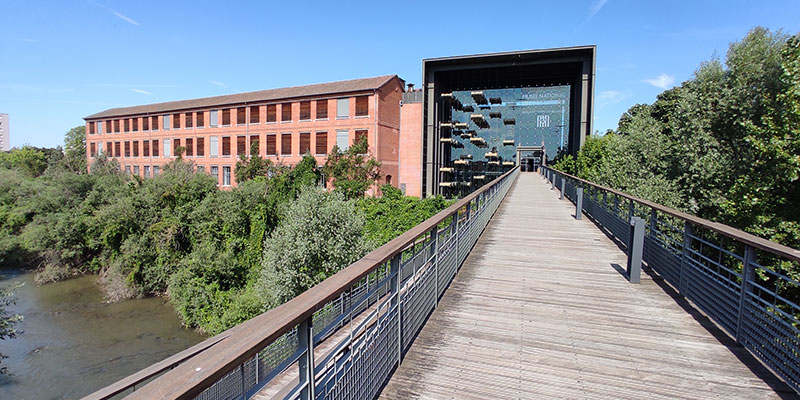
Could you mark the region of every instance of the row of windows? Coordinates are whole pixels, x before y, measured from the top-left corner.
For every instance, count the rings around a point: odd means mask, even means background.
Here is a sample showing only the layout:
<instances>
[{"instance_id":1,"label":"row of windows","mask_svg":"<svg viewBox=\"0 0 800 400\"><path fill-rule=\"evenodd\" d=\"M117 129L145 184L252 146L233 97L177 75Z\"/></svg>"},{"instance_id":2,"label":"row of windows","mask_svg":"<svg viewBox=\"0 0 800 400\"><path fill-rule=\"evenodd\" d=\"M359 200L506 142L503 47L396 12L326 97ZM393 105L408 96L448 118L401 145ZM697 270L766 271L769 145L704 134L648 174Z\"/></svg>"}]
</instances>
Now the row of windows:
<instances>
[{"instance_id":1,"label":"row of windows","mask_svg":"<svg viewBox=\"0 0 800 400\"><path fill-rule=\"evenodd\" d=\"M89 153L91 157L96 157L101 152L113 157L141 157L178 156L182 148L186 157L205 157L205 137L194 138L184 138L122 141L110 142L95 142L89 142ZM312 152L312 134L315 140L313 154L324 155L328 153L328 132L299 132L299 148L297 153L294 152L292 139L293 133L270 133L265 135L265 155L270 156L285 155L301 155ZM232 156L232 140L235 139L236 155L248 155L248 147L260 146L261 135L242 135L234 138L229 136L223 137L209 136L209 157ZM349 148L351 144L349 130L336 130L335 144L343 151ZM368 130L355 130L352 143L356 143L367 137ZM280 140L280 149L277 148L278 140Z\"/></svg>"},{"instance_id":2,"label":"row of windows","mask_svg":"<svg viewBox=\"0 0 800 400\"><path fill-rule=\"evenodd\" d=\"M148 178L156 176L160 174L160 167L158 166L147 166L143 166L143 177ZM231 166L222 166L222 186L231 186ZM140 175L140 168L138 165L132 166L125 166L125 172L129 174ZM211 166L210 168L209 175L215 178L216 181L219 182L219 166ZM205 166L197 166L197 173L205 173Z\"/></svg>"},{"instance_id":3,"label":"row of windows","mask_svg":"<svg viewBox=\"0 0 800 400\"><path fill-rule=\"evenodd\" d=\"M292 102L287 103L233 108L208 111L208 119L205 111L176 113L157 116L141 117L141 127L139 118L133 118L88 122L89 135L108 133L133 132L146 131L158 131L160 125L164 130L177 129L187 129L204 128L208 122L208 127L231 126L232 117L235 117L237 126L261 123L261 110L265 110L265 123L278 123L278 107L280 107L280 123L293 122ZM341 98L336 100L336 119L346 119L350 117L350 98ZM355 117L365 117L369 115L368 96L357 96L355 100ZM315 120L328 120L328 100L315 100ZM311 101L300 101L299 106L299 121L310 121L312 112Z\"/></svg>"}]
</instances>

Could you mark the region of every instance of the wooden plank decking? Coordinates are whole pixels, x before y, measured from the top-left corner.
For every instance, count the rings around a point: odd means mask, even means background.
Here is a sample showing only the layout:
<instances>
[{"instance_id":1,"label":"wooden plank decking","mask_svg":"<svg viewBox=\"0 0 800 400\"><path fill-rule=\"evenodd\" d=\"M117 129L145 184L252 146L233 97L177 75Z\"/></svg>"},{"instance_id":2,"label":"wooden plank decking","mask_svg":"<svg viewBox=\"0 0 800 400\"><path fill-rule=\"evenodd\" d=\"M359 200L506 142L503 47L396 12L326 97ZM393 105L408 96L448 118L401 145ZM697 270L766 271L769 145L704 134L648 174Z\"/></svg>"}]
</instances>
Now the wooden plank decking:
<instances>
[{"instance_id":1,"label":"wooden plank decking","mask_svg":"<svg viewBox=\"0 0 800 400\"><path fill-rule=\"evenodd\" d=\"M641 284L629 284L622 274L626 261L626 255L588 219L574 220L574 206L566 200L558 201L557 193L536 174L523 172L484 232L439 304L381 394L381 398L470 399L574 399L578 398L649 399L700 398L749 399L795 398L795 394L705 317L679 297L662 280L643 273Z\"/></svg>"}]
</instances>

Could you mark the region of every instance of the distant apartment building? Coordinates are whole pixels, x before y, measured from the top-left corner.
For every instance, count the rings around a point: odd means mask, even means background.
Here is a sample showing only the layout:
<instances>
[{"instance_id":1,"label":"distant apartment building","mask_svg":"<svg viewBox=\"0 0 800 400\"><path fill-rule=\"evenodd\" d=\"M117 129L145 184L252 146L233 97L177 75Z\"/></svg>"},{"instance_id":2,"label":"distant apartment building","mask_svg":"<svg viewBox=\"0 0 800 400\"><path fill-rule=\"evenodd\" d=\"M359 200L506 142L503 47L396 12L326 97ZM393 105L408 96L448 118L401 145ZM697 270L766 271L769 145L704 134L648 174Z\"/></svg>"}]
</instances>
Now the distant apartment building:
<instances>
[{"instance_id":1,"label":"distant apartment building","mask_svg":"<svg viewBox=\"0 0 800 400\"><path fill-rule=\"evenodd\" d=\"M9 122L9 118L8 114L0 114L0 151L10 151L10 139Z\"/></svg>"},{"instance_id":2,"label":"distant apartment building","mask_svg":"<svg viewBox=\"0 0 800 400\"><path fill-rule=\"evenodd\" d=\"M249 155L253 146L258 146L258 154L277 163L294 166L307 153L313 155L321 165L335 144L342 150L365 137L371 154L382 163L383 182L397 186L400 118L400 105L404 90L404 82L395 75L377 77L162 103L110 109L86 117L87 153L89 164L101 153L117 160L124 171L143 177L151 177L158 174L163 165L175 159L182 148L184 158L194 161L197 169L215 178L221 188L235 186L234 166L241 155Z\"/></svg>"}]
</instances>

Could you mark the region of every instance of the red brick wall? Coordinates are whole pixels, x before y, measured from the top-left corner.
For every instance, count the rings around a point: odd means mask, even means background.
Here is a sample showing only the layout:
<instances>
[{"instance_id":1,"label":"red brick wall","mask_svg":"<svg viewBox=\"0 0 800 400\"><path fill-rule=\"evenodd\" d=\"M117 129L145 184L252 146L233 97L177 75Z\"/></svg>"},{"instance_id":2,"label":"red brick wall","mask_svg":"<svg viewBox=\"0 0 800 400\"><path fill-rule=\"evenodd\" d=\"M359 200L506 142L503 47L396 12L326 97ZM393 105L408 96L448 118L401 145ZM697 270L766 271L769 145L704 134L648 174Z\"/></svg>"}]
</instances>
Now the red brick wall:
<instances>
[{"instance_id":1,"label":"red brick wall","mask_svg":"<svg viewBox=\"0 0 800 400\"><path fill-rule=\"evenodd\" d=\"M406 186L406 195L420 197L421 193L422 161L422 103L409 103L403 104L400 110L401 122L399 136L399 163L398 186L404 183Z\"/></svg>"}]
</instances>

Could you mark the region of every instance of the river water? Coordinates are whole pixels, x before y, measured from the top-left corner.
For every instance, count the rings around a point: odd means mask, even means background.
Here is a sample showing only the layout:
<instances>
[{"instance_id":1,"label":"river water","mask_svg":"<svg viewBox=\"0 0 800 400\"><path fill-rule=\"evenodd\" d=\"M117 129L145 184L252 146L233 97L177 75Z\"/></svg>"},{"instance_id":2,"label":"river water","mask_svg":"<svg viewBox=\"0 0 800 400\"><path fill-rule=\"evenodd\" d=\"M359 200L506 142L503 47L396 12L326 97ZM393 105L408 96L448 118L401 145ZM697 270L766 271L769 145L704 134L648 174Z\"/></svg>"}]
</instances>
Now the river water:
<instances>
[{"instance_id":1,"label":"river water","mask_svg":"<svg viewBox=\"0 0 800 400\"><path fill-rule=\"evenodd\" d=\"M5 286L14 281L24 282L24 286L17 291L18 304L10 307L9 311L23 314L24 319L15 326L24 332L15 338L0 341L0 352L7 356L0 364L8 368L9 375L0 375L0 399L72 399L84 396L201 341L205 338L191 330L182 327L173 307L160 298L134 299L111 304L105 303L96 282L97 276L84 276L65 281L38 286L34 285L32 273L2 270L0 274L0 285Z\"/></svg>"}]
</instances>

